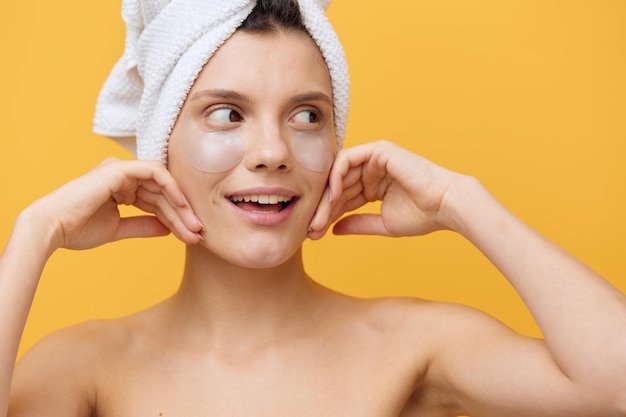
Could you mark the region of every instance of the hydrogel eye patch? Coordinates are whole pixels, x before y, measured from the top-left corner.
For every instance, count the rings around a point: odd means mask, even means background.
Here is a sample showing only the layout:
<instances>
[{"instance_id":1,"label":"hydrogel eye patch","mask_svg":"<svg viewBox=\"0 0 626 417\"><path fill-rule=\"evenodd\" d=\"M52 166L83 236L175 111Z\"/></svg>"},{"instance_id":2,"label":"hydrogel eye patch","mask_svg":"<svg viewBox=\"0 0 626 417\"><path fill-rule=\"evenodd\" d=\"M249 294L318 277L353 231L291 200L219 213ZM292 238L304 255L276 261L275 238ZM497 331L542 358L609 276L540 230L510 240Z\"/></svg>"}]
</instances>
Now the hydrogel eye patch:
<instances>
[{"instance_id":1,"label":"hydrogel eye patch","mask_svg":"<svg viewBox=\"0 0 626 417\"><path fill-rule=\"evenodd\" d=\"M242 160L245 153L245 143L235 131L205 131L196 124L190 115L187 113L181 116L181 135L180 146L183 154L189 163L197 170L208 173L220 173L225 172L237 166ZM316 172L325 172L331 168L335 157L335 140L330 131L330 124L320 131L299 131L290 136L288 145L295 161L305 169Z\"/></svg>"},{"instance_id":2,"label":"hydrogel eye patch","mask_svg":"<svg viewBox=\"0 0 626 417\"><path fill-rule=\"evenodd\" d=\"M295 134L292 141L292 153L296 161L305 169L316 172L325 172L329 170L333 164L335 157L335 138L324 129L323 131L302 131Z\"/></svg>"},{"instance_id":3,"label":"hydrogel eye patch","mask_svg":"<svg viewBox=\"0 0 626 417\"><path fill-rule=\"evenodd\" d=\"M182 152L189 163L195 168L200 171L208 173L220 173L225 172L233 168L239 164L243 158L245 150L243 142L237 134L231 131L204 131L198 127L187 112L182 118L181 123L181 137L180 144Z\"/></svg>"}]
</instances>

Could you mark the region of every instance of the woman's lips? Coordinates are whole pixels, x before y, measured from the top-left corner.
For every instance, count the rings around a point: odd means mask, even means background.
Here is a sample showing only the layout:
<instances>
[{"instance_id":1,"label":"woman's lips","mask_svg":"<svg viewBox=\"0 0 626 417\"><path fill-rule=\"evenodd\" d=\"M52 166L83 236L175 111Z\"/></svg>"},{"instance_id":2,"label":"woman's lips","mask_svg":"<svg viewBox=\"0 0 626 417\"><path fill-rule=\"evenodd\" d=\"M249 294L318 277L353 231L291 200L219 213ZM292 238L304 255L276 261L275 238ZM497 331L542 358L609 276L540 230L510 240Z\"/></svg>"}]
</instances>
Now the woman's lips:
<instances>
[{"instance_id":1,"label":"woman's lips","mask_svg":"<svg viewBox=\"0 0 626 417\"><path fill-rule=\"evenodd\" d=\"M293 211L298 199L293 192L286 190L273 190L258 189L238 193L227 197L235 211L239 215L249 222L258 225L270 226L279 224L287 220Z\"/></svg>"},{"instance_id":2,"label":"woman's lips","mask_svg":"<svg viewBox=\"0 0 626 417\"><path fill-rule=\"evenodd\" d=\"M289 196L266 194L249 194L247 195L231 196L230 199L235 205L244 210L267 213L278 212L287 207L293 199L293 197Z\"/></svg>"}]
</instances>

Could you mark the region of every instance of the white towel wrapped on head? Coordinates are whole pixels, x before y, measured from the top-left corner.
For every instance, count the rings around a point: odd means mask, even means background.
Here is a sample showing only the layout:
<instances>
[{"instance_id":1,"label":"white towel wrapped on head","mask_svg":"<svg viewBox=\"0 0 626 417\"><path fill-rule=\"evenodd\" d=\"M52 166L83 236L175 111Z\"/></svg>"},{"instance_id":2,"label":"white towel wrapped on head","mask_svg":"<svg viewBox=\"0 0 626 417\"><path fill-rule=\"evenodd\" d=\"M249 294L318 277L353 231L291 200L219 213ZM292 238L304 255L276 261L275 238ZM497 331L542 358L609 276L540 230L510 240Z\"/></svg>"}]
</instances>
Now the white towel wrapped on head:
<instances>
[{"instance_id":1,"label":"white towel wrapped on head","mask_svg":"<svg viewBox=\"0 0 626 417\"><path fill-rule=\"evenodd\" d=\"M193 83L204 65L218 48L231 36L251 12L256 2L252 0L123 0L122 16L126 24L126 42L124 54L113 68L98 97L94 122L94 132L114 139L119 138L136 137L136 149L131 149L139 159L167 161L167 142L181 108ZM304 23L309 33L318 46L328 66L332 82L335 126L338 146L341 147L345 134L349 95L349 77L344 53L340 43L325 14L325 9L331 0L298 0Z\"/></svg>"}]
</instances>

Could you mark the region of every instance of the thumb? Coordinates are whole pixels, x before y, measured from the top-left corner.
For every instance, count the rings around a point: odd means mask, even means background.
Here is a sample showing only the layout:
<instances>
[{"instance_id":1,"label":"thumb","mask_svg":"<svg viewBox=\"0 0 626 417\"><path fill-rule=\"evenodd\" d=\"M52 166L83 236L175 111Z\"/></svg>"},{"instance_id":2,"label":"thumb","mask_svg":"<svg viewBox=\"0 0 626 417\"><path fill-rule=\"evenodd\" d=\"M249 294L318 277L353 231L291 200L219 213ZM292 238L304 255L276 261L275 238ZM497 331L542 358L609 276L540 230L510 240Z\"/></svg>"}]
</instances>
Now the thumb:
<instances>
[{"instance_id":1,"label":"thumb","mask_svg":"<svg viewBox=\"0 0 626 417\"><path fill-rule=\"evenodd\" d=\"M333 233L337 235L346 235L350 234L361 235L372 235L391 236L391 235L384 225L381 215L375 214L353 214L343 218L336 223L333 228Z\"/></svg>"},{"instance_id":2,"label":"thumb","mask_svg":"<svg viewBox=\"0 0 626 417\"><path fill-rule=\"evenodd\" d=\"M156 237L168 235L170 231L163 223L153 216L134 216L134 217L121 218L115 238L115 240L121 240L131 238Z\"/></svg>"}]
</instances>

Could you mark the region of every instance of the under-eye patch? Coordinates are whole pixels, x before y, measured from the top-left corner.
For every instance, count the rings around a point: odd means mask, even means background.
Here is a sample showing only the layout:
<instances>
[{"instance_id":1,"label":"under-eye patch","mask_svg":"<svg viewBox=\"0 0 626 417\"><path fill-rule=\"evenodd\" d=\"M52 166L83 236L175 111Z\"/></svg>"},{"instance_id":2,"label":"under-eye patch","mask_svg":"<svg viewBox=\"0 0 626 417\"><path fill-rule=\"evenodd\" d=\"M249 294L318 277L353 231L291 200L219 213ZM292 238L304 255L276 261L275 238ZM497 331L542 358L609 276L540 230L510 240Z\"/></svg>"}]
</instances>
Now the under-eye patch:
<instances>
[{"instance_id":1,"label":"under-eye patch","mask_svg":"<svg viewBox=\"0 0 626 417\"><path fill-rule=\"evenodd\" d=\"M199 128L191 117L189 113L181 114L181 135L180 146L183 154L189 163L195 168L200 171L208 173L220 173L225 172L233 168L239 164L243 158L245 149L243 142L239 136L232 131L206 131Z\"/></svg>"},{"instance_id":2,"label":"under-eye patch","mask_svg":"<svg viewBox=\"0 0 626 417\"><path fill-rule=\"evenodd\" d=\"M180 116L180 147L185 158L197 170L208 173L222 173L234 168L242 161L245 153L245 147L244 140L238 135L239 130L221 130L213 131L200 128L189 113L185 112ZM325 172L329 170L334 162L336 147L335 139L332 133L332 126L329 122L322 130L295 131L287 138L290 152L295 161L305 169L316 172Z\"/></svg>"},{"instance_id":3,"label":"under-eye patch","mask_svg":"<svg viewBox=\"0 0 626 417\"><path fill-rule=\"evenodd\" d=\"M302 131L293 135L292 142L292 153L296 161L305 169L316 172L325 172L330 169L334 161L336 148L334 135L327 131L328 127L321 131Z\"/></svg>"}]
</instances>

